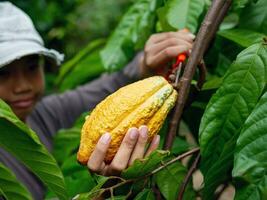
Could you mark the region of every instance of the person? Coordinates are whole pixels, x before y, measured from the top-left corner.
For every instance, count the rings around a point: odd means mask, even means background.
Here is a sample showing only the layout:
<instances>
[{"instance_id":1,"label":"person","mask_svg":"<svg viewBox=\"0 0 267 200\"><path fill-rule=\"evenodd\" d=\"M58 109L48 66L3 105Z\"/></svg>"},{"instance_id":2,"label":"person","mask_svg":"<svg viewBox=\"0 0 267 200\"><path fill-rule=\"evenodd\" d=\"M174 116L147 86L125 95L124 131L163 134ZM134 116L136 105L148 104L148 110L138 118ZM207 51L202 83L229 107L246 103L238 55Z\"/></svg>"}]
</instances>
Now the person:
<instances>
[{"instance_id":1,"label":"person","mask_svg":"<svg viewBox=\"0 0 267 200\"><path fill-rule=\"evenodd\" d=\"M180 53L190 50L193 44L194 35L185 30L174 32L160 33L152 35L147 41L143 52L137 54L132 61L125 66L122 70L111 74L105 74L91 82L61 94L56 94L43 97L44 89L44 69L42 58L44 58L49 65L60 65L63 60L63 55L54 50L48 49L44 47L43 40L35 29L31 19L21 10L9 2L2 2L0 5L0 98L6 102L17 116L36 132L41 141L47 148L50 152L52 149L52 140L54 135L59 129L66 128L70 128L74 122L83 112L91 110L102 100L107 96L123 86L135 81L154 74L154 69L161 67L165 63L173 59ZM119 149L112 162L108 165L103 162L103 160L111 138L109 133L105 133L99 140L88 162L88 168L92 171L100 174L109 175L118 174L124 169L128 167L134 160L148 155L159 146L159 136L155 136L150 145L147 151L145 151L145 146L147 142L148 129L145 125L140 127L133 127L127 132ZM5 150L0 147L0 162L10 168L23 183L32 194L35 199L43 199L45 188L37 178L26 169L26 167Z\"/></svg>"}]
</instances>

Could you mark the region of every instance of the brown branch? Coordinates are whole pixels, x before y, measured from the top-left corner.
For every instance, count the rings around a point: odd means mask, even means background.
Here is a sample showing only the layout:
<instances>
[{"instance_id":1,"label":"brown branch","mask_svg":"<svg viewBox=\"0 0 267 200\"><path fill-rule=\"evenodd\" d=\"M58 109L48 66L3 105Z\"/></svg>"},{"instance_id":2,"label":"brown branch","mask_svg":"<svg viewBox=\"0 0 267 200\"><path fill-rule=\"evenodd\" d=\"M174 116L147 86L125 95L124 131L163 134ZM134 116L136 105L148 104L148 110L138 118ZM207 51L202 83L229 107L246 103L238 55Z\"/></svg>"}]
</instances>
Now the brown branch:
<instances>
[{"instance_id":1,"label":"brown branch","mask_svg":"<svg viewBox=\"0 0 267 200\"><path fill-rule=\"evenodd\" d=\"M169 165L175 163L175 162L184 158L195 153L200 151L201 150L197 147L198 148L195 148L187 152L184 152L186 153L180 155L164 164L151 172L152 173L150 173L146 176L150 176L156 173L164 168Z\"/></svg>"},{"instance_id":2,"label":"brown branch","mask_svg":"<svg viewBox=\"0 0 267 200\"><path fill-rule=\"evenodd\" d=\"M175 108L174 113L170 122L170 128L164 145L164 149L170 149L173 143L177 130L177 128L181 118L183 109L189 93L191 82L195 73L197 65L201 60L210 41L214 38L216 31L219 26L220 22L222 21L217 18L219 13L225 8L225 12L219 15L221 20L225 15L227 10L224 6L226 2L231 2L231 0L213 0L213 2L207 13L204 21L201 26L196 38L192 51L190 55L182 77L180 81L179 96Z\"/></svg>"},{"instance_id":3,"label":"brown branch","mask_svg":"<svg viewBox=\"0 0 267 200\"><path fill-rule=\"evenodd\" d=\"M180 188L178 196L178 200L182 200L183 198L184 193L187 185L189 183L189 179L190 180L193 173L196 169L200 159L200 151L197 156L194 161L194 162L190 168Z\"/></svg>"}]
</instances>

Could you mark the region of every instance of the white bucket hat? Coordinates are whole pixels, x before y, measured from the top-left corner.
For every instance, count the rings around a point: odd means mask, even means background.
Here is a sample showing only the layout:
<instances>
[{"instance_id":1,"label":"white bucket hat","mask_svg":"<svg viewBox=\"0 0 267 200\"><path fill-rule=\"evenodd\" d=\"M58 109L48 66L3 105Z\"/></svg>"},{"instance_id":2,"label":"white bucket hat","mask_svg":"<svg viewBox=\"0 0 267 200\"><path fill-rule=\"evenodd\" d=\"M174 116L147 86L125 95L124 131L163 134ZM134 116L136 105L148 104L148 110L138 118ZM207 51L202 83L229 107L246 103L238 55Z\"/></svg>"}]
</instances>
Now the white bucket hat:
<instances>
[{"instance_id":1,"label":"white bucket hat","mask_svg":"<svg viewBox=\"0 0 267 200\"><path fill-rule=\"evenodd\" d=\"M35 54L43 55L49 59L54 61L56 65L60 65L65 56L52 49L48 49L44 47L44 43L42 39L36 30L29 16L21 10L12 4L8 2L1 2L0 5L0 68L8 64L17 59L19 59L24 56Z\"/></svg>"}]
</instances>

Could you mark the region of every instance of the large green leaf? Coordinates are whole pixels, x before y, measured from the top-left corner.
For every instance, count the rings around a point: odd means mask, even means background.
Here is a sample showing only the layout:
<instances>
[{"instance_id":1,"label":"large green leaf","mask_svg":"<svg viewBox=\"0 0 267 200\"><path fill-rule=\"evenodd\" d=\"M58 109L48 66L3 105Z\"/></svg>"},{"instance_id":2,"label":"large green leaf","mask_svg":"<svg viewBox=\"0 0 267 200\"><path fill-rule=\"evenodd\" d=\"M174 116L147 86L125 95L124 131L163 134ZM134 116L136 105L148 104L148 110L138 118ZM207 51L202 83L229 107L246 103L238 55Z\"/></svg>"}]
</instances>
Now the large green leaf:
<instances>
[{"instance_id":1,"label":"large green leaf","mask_svg":"<svg viewBox=\"0 0 267 200\"><path fill-rule=\"evenodd\" d=\"M265 0L258 0L258 2L257 3L253 3L253 2L243 9L240 16L240 27L243 28L251 30L256 30L254 31L261 32L267 34L267 11L266 13L267 7L267 1Z\"/></svg>"},{"instance_id":2,"label":"large green leaf","mask_svg":"<svg viewBox=\"0 0 267 200\"><path fill-rule=\"evenodd\" d=\"M202 13L204 9L205 4L205 0L168 0L164 7L158 9L158 14L161 25L164 31L167 31L180 29L187 28L192 32L196 32L198 25L198 19L199 17Z\"/></svg>"},{"instance_id":3,"label":"large green leaf","mask_svg":"<svg viewBox=\"0 0 267 200\"><path fill-rule=\"evenodd\" d=\"M150 35L154 27L154 23L156 15L155 12L158 7L162 4L162 0L138 0L128 11L123 17L119 24L109 39L105 47L101 52L101 58L105 68L109 71L114 71L119 69L123 67L133 56L137 46L139 48L143 47L144 43Z\"/></svg>"},{"instance_id":4,"label":"large green leaf","mask_svg":"<svg viewBox=\"0 0 267 200\"><path fill-rule=\"evenodd\" d=\"M32 198L31 194L28 191L25 186L22 185L17 179L15 175L12 171L11 171L1 163L0 164L0 190L2 191L2 195L8 200L31 200Z\"/></svg>"},{"instance_id":5,"label":"large green leaf","mask_svg":"<svg viewBox=\"0 0 267 200\"><path fill-rule=\"evenodd\" d=\"M266 35L261 33L256 32L251 30L245 29L232 29L228 30L223 30L218 32L219 35L232 41L238 44L243 47L248 47L256 43L257 43L261 42Z\"/></svg>"},{"instance_id":6,"label":"large green leaf","mask_svg":"<svg viewBox=\"0 0 267 200\"><path fill-rule=\"evenodd\" d=\"M267 158L267 107L267 93L265 93L251 114L246 121L243 127L237 142L235 157L234 162L234 168L232 172L233 176L243 180L246 184L245 184L240 188L243 192L239 192L236 199L243 199L238 197L243 195L243 193L248 194L248 192L242 189L248 187L247 184L255 185L257 187L251 187L250 195L254 193L259 193L258 198L253 199L263 199L267 197Z\"/></svg>"},{"instance_id":7,"label":"large green leaf","mask_svg":"<svg viewBox=\"0 0 267 200\"><path fill-rule=\"evenodd\" d=\"M173 164L168 166L162 170L158 172L155 176L156 178L156 182L160 190L160 191L167 200L173 200L177 199L178 193L180 189L180 187L187 173L187 169L179 162L177 162ZM186 200L190 200L195 199L195 195L193 190L192 188L192 184L190 183L187 187L183 199Z\"/></svg>"},{"instance_id":8,"label":"large green leaf","mask_svg":"<svg viewBox=\"0 0 267 200\"><path fill-rule=\"evenodd\" d=\"M122 172L122 177L126 179L130 179L139 177L143 176L147 174L157 167L169 153L168 151L167 151L158 150L153 152L146 158L137 160L128 168Z\"/></svg>"},{"instance_id":9,"label":"large green leaf","mask_svg":"<svg viewBox=\"0 0 267 200\"><path fill-rule=\"evenodd\" d=\"M0 146L7 150L23 163L34 173L61 199L67 199L67 194L66 190L63 176L54 158L48 151L41 143L37 135L15 116L15 115L11 110L9 106L0 99Z\"/></svg>"},{"instance_id":10,"label":"large green leaf","mask_svg":"<svg viewBox=\"0 0 267 200\"><path fill-rule=\"evenodd\" d=\"M222 177L227 177L227 173L222 172L229 172L233 157L233 150L236 136L239 134L242 126L256 104L262 93L266 85L267 79L267 47L263 44L255 44L239 54L236 60L231 66L225 76L222 84L210 101L201 120L200 131L200 145L202 158L201 163L201 167L205 177L206 196L212 198L213 190L219 184ZM214 174L213 166L220 166ZM208 180L218 180L217 183L211 182L206 182ZM209 188L209 185L213 185L213 189ZM224 165L221 161L224 160Z\"/></svg>"}]
</instances>

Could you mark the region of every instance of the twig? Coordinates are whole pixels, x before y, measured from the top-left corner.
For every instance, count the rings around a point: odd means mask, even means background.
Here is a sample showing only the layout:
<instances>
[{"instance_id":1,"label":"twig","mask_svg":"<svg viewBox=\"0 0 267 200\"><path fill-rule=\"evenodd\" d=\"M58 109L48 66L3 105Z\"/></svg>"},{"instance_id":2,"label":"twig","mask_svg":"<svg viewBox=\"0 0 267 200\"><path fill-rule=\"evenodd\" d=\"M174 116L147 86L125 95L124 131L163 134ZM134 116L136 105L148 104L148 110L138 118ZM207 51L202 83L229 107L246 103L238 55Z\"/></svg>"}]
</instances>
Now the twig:
<instances>
[{"instance_id":1,"label":"twig","mask_svg":"<svg viewBox=\"0 0 267 200\"><path fill-rule=\"evenodd\" d=\"M182 159L197 152L199 152L200 149L198 148L199 147L195 148L189 151L184 153L185 154L182 154L171 160L161 166L154 170L150 173L146 176L148 176L152 175L156 173L164 168L169 165L176 162L177 161Z\"/></svg>"},{"instance_id":2,"label":"twig","mask_svg":"<svg viewBox=\"0 0 267 200\"><path fill-rule=\"evenodd\" d=\"M186 66L182 77L180 81L179 96L175 108L174 114L171 120L170 124L170 128L164 145L164 149L170 149L173 143L177 130L178 125L180 121L183 109L189 93L191 82L195 73L198 64L202 58L207 47L210 42L214 36L219 25L222 20L217 19L218 14L224 7L226 2L231 2L231 0L214 0L205 18L197 35L196 40ZM227 11L225 7L225 13L220 14L220 18L223 18ZM219 23L215 28L213 27L215 23Z\"/></svg>"},{"instance_id":3,"label":"twig","mask_svg":"<svg viewBox=\"0 0 267 200\"><path fill-rule=\"evenodd\" d=\"M152 186L154 187L152 189L156 197L156 200L161 200L162 198L161 199L161 194L159 190L156 186Z\"/></svg>"},{"instance_id":4,"label":"twig","mask_svg":"<svg viewBox=\"0 0 267 200\"><path fill-rule=\"evenodd\" d=\"M196 169L199 161L200 159L200 154L199 152L194 162L190 168L180 188L178 196L178 200L182 200L183 198L184 193L187 185L193 173Z\"/></svg>"},{"instance_id":5,"label":"twig","mask_svg":"<svg viewBox=\"0 0 267 200\"><path fill-rule=\"evenodd\" d=\"M162 164L162 165L151 172L150 173L140 177L133 179L129 179L127 180L122 178L118 178L114 176L113 175L112 179L118 179L122 181L112 186L105 188L101 188L100 190L102 190L101 194L107 191L113 192L113 190L125 184L140 180L140 179L144 179L148 177L153 175L171 164L175 163L175 162L184 158L197 152L199 152L200 149L198 147L182 154L171 160L166 163ZM94 193L100 192L99 191L99 190L96 190Z\"/></svg>"}]
</instances>

